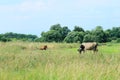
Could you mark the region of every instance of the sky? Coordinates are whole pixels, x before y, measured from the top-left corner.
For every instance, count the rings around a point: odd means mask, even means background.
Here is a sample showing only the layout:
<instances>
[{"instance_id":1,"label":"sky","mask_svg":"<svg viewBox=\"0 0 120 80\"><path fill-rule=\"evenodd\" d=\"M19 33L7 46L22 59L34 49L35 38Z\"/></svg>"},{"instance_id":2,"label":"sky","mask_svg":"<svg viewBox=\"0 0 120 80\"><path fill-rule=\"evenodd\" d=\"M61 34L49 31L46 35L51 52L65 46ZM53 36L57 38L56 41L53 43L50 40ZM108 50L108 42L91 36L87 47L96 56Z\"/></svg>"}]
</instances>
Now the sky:
<instances>
[{"instance_id":1,"label":"sky","mask_svg":"<svg viewBox=\"0 0 120 80\"><path fill-rule=\"evenodd\" d=\"M102 26L104 30L105 29L112 29L112 27L120 27L120 0L0 0L0 33L5 33L10 32L26 34L31 34L35 35L40 36L41 32L45 32L49 30L52 25L59 24L62 26L60 27L68 26L69 29L73 30L74 28L74 26L79 26L83 28L85 30L90 30L95 29L96 26Z\"/></svg>"}]
</instances>

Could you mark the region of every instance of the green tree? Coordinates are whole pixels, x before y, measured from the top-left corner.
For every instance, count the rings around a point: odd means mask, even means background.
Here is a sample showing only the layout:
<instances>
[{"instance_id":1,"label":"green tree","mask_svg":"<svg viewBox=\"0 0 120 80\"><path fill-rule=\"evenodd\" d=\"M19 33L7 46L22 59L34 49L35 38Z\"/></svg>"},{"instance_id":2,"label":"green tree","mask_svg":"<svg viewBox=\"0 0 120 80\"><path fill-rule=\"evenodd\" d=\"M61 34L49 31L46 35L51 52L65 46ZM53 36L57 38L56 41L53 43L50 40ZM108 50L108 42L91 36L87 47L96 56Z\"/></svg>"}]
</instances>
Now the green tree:
<instances>
[{"instance_id":1,"label":"green tree","mask_svg":"<svg viewBox=\"0 0 120 80\"><path fill-rule=\"evenodd\" d=\"M99 42L106 42L107 40L107 38L105 32L103 30L102 26L97 26L92 32L93 37L94 41Z\"/></svg>"},{"instance_id":2,"label":"green tree","mask_svg":"<svg viewBox=\"0 0 120 80\"><path fill-rule=\"evenodd\" d=\"M50 30L62 31L61 30L62 28L60 24L55 24L54 26L53 24L50 28Z\"/></svg>"},{"instance_id":3,"label":"green tree","mask_svg":"<svg viewBox=\"0 0 120 80\"><path fill-rule=\"evenodd\" d=\"M119 43L120 43L120 38L117 38L116 42Z\"/></svg>"},{"instance_id":4,"label":"green tree","mask_svg":"<svg viewBox=\"0 0 120 80\"><path fill-rule=\"evenodd\" d=\"M57 25L52 25L50 28L50 30L46 32L42 32L41 35L41 36L39 40L45 42L54 42L52 41L57 42L62 42L67 35L70 31L70 28L69 30L67 26L61 27L61 25L59 24L55 24Z\"/></svg>"},{"instance_id":5,"label":"green tree","mask_svg":"<svg viewBox=\"0 0 120 80\"><path fill-rule=\"evenodd\" d=\"M7 40L23 40L23 41L34 41L34 39L36 39L37 37L36 35L31 35L31 34L27 35L26 34L18 34L18 33L8 32L8 33L2 34L2 36L4 36L2 37L4 41L6 38ZM3 37L4 37L4 38Z\"/></svg>"},{"instance_id":6,"label":"green tree","mask_svg":"<svg viewBox=\"0 0 120 80\"><path fill-rule=\"evenodd\" d=\"M84 29L78 26L75 26L73 31L84 32Z\"/></svg>"},{"instance_id":7,"label":"green tree","mask_svg":"<svg viewBox=\"0 0 120 80\"><path fill-rule=\"evenodd\" d=\"M42 35L41 39L45 42L61 42L60 37L61 39L61 35L58 31L54 30L51 30L47 32L43 32Z\"/></svg>"},{"instance_id":8,"label":"green tree","mask_svg":"<svg viewBox=\"0 0 120 80\"><path fill-rule=\"evenodd\" d=\"M64 40L65 42L69 43L78 42L82 43L84 34L83 32L73 31L69 33L68 34Z\"/></svg>"},{"instance_id":9,"label":"green tree","mask_svg":"<svg viewBox=\"0 0 120 80\"><path fill-rule=\"evenodd\" d=\"M116 39L119 38L120 38L120 27L113 27L110 33L111 37Z\"/></svg>"},{"instance_id":10,"label":"green tree","mask_svg":"<svg viewBox=\"0 0 120 80\"><path fill-rule=\"evenodd\" d=\"M108 29L105 31L104 32L106 36L106 42L108 42L112 41L111 32L111 31L112 30Z\"/></svg>"},{"instance_id":11,"label":"green tree","mask_svg":"<svg viewBox=\"0 0 120 80\"><path fill-rule=\"evenodd\" d=\"M83 42L93 42L94 40L93 35L89 34L86 34L84 37Z\"/></svg>"},{"instance_id":12,"label":"green tree","mask_svg":"<svg viewBox=\"0 0 120 80\"><path fill-rule=\"evenodd\" d=\"M61 31L61 33L62 41L63 41L65 37L66 37L69 32L71 32L70 28L69 30L67 26L64 26Z\"/></svg>"}]
</instances>

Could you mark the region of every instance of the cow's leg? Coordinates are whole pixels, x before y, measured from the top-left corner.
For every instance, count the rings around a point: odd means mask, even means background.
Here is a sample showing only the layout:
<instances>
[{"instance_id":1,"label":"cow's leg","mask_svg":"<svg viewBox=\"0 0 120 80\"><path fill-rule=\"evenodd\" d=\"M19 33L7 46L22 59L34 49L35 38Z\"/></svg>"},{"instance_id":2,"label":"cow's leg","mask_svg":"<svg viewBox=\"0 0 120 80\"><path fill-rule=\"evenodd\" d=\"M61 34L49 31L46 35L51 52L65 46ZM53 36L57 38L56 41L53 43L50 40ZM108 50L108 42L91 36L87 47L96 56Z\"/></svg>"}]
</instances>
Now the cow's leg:
<instances>
[{"instance_id":1,"label":"cow's leg","mask_svg":"<svg viewBox=\"0 0 120 80\"><path fill-rule=\"evenodd\" d=\"M98 49L96 48L92 50L95 52L93 53L97 53L98 51Z\"/></svg>"},{"instance_id":2,"label":"cow's leg","mask_svg":"<svg viewBox=\"0 0 120 80\"><path fill-rule=\"evenodd\" d=\"M81 48L80 50L80 54L81 54L83 50Z\"/></svg>"},{"instance_id":3,"label":"cow's leg","mask_svg":"<svg viewBox=\"0 0 120 80\"><path fill-rule=\"evenodd\" d=\"M80 48L79 47L78 51L81 55L81 51L82 52Z\"/></svg>"},{"instance_id":4,"label":"cow's leg","mask_svg":"<svg viewBox=\"0 0 120 80\"><path fill-rule=\"evenodd\" d=\"M80 48L79 50L78 48L78 52L81 54L83 50L84 53L84 50Z\"/></svg>"},{"instance_id":5,"label":"cow's leg","mask_svg":"<svg viewBox=\"0 0 120 80\"><path fill-rule=\"evenodd\" d=\"M99 45L97 44L96 44L93 50L94 50L94 54L96 52L97 54L98 51L97 46Z\"/></svg>"}]
</instances>

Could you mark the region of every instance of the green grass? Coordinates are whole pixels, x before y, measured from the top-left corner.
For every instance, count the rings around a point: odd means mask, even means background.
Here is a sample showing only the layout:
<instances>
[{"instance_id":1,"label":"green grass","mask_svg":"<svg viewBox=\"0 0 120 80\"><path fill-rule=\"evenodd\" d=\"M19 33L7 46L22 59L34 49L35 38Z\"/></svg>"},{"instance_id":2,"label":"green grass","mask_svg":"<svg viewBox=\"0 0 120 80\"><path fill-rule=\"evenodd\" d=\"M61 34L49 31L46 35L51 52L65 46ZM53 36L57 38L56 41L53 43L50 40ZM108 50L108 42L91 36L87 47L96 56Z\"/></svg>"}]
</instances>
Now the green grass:
<instances>
[{"instance_id":1,"label":"green grass","mask_svg":"<svg viewBox=\"0 0 120 80\"><path fill-rule=\"evenodd\" d=\"M106 53L111 54L120 53L120 44L116 43L117 44L109 43L105 45L99 47L100 51L100 52L105 54Z\"/></svg>"},{"instance_id":2,"label":"green grass","mask_svg":"<svg viewBox=\"0 0 120 80\"><path fill-rule=\"evenodd\" d=\"M0 43L0 80L119 80L120 78L120 44L110 44L99 46L99 50L97 54L91 53L93 52L88 52L80 55L77 51L79 44L75 43L70 44L62 43L44 43L16 42L9 42L7 43ZM48 45L48 50L44 51L39 50L39 47L43 45L46 44Z\"/></svg>"}]
</instances>

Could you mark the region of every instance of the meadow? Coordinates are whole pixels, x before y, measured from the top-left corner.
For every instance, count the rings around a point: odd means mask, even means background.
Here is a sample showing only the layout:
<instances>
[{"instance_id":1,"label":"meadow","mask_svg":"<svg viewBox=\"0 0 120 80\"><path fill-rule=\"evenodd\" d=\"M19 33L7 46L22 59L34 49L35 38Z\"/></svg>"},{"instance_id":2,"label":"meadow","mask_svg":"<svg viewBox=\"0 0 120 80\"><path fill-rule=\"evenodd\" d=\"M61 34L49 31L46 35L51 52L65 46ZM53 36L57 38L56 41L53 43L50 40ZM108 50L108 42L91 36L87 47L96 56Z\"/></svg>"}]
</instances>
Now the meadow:
<instances>
[{"instance_id":1,"label":"meadow","mask_svg":"<svg viewBox=\"0 0 120 80\"><path fill-rule=\"evenodd\" d=\"M78 43L47 43L21 42L17 41L19 42L5 42L7 43L0 42L0 80L120 80L120 44L114 43L116 44L111 43L107 43L103 45L98 46L99 51L95 55L93 52L89 51L88 51L85 53L80 55L77 51L77 48L78 50L80 44ZM46 44L47 46L48 44L48 48L46 51L42 50L39 50L39 47Z\"/></svg>"}]
</instances>

